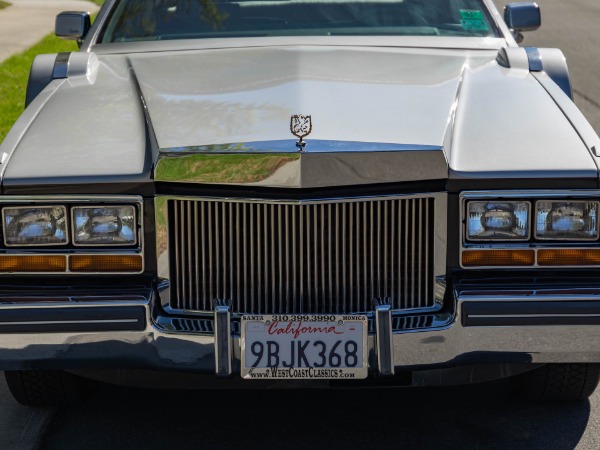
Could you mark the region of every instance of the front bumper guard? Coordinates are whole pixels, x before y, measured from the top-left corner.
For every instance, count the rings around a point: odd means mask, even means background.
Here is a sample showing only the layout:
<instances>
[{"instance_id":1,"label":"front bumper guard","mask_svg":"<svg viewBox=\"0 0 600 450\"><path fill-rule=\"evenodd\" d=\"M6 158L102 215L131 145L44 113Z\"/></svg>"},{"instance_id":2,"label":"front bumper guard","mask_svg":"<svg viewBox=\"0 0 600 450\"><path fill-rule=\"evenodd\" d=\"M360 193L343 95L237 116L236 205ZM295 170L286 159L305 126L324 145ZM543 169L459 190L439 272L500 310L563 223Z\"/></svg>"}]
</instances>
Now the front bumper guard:
<instances>
[{"instance_id":1,"label":"front bumper guard","mask_svg":"<svg viewBox=\"0 0 600 450\"><path fill-rule=\"evenodd\" d=\"M147 295L126 300L121 295L118 301L109 302L107 297L97 301L75 301L57 304L47 301L34 303L21 301L0 304L0 370L114 368L146 368L211 373L226 377L240 372L240 347L239 330L226 303L215 306L214 320L185 318L187 328L174 325L171 319L152 314L153 294L149 289ZM369 364L372 372L388 376L399 371L436 369L452 366L493 363L588 363L600 361L600 291L582 289L561 291L553 289L551 294L544 294L542 290L521 295L515 291L486 293L479 291L454 290L456 310L448 313L438 313L424 328L398 329L396 319L387 305L377 305L374 317L374 330L368 335ZM208 329L200 322L211 322L213 329ZM67 316L62 315L65 310L73 311Z\"/></svg>"},{"instance_id":2,"label":"front bumper guard","mask_svg":"<svg viewBox=\"0 0 600 450\"><path fill-rule=\"evenodd\" d=\"M227 377L231 375L233 371L232 366L233 357L232 348L231 318L230 307L228 304L217 304L215 308L214 317L214 341L215 363L215 372L218 377Z\"/></svg>"}]
</instances>

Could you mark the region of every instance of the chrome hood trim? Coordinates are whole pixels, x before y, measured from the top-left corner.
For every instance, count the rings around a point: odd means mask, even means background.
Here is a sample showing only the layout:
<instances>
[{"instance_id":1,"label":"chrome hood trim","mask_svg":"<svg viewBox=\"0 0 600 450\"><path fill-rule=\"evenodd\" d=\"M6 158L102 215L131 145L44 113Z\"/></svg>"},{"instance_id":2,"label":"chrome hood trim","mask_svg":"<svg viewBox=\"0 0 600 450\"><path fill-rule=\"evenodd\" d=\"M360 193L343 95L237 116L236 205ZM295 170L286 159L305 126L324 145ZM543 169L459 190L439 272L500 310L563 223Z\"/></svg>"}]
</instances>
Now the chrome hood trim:
<instances>
[{"instance_id":1,"label":"chrome hood trim","mask_svg":"<svg viewBox=\"0 0 600 450\"><path fill-rule=\"evenodd\" d=\"M181 149L169 149L161 151L154 173L156 181L214 184L250 185L271 187L304 188L415 181L433 179L446 179L448 172L446 160L441 146L407 145L315 140L310 141L302 152L298 151L295 140L281 140L279 141L197 147Z\"/></svg>"},{"instance_id":2,"label":"chrome hood trim","mask_svg":"<svg viewBox=\"0 0 600 450\"><path fill-rule=\"evenodd\" d=\"M170 156L203 153L211 154L224 153L236 154L243 153L287 153L300 152L320 153L343 152L383 152L406 151L442 151L442 146L424 145L418 145L371 142L334 141L326 140L310 140L310 146L305 146L301 152L297 147L297 140L279 140L256 142L224 144L169 148L160 150L161 154Z\"/></svg>"}]
</instances>

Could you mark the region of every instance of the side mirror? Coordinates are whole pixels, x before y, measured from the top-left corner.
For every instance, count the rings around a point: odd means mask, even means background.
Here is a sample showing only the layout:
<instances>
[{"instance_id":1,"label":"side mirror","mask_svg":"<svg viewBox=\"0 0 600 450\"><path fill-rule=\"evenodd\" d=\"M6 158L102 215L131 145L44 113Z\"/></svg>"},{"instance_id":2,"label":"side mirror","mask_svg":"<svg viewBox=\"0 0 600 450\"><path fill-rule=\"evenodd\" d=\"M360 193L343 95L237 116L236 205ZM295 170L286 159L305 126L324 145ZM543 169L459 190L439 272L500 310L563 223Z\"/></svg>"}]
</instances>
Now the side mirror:
<instances>
[{"instance_id":1,"label":"side mirror","mask_svg":"<svg viewBox=\"0 0 600 450\"><path fill-rule=\"evenodd\" d=\"M518 2L507 4L504 9L504 19L510 29L514 30L515 32L532 31L538 29L541 25L541 13L538 4L533 2Z\"/></svg>"},{"instance_id":2,"label":"side mirror","mask_svg":"<svg viewBox=\"0 0 600 450\"><path fill-rule=\"evenodd\" d=\"M89 12L62 12L56 17L55 26L55 33L58 37L69 40L77 40L80 46L92 25Z\"/></svg>"}]
</instances>

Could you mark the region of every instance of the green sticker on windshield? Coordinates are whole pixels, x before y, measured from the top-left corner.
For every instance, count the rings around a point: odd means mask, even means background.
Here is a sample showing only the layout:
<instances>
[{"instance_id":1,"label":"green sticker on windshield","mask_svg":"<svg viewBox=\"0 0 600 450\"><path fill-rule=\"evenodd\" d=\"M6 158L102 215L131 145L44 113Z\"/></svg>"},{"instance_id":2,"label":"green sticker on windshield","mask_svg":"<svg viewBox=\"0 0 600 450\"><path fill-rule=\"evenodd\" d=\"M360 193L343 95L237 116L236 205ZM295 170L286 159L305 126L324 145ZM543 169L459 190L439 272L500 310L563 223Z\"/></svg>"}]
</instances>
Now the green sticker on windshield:
<instances>
[{"instance_id":1,"label":"green sticker on windshield","mask_svg":"<svg viewBox=\"0 0 600 450\"><path fill-rule=\"evenodd\" d=\"M459 10L461 18L461 25L464 30L485 31L489 30L488 24L486 23L483 12L480 10L463 10Z\"/></svg>"}]
</instances>

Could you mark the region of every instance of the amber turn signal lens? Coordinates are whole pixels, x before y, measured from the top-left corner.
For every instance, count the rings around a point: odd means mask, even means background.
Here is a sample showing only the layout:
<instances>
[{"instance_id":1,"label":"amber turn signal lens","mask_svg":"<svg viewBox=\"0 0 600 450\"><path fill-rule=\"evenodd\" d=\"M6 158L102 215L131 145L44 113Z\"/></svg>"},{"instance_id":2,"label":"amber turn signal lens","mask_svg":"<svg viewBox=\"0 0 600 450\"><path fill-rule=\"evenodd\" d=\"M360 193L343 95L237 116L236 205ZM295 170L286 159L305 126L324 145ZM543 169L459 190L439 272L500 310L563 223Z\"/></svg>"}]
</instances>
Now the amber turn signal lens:
<instances>
[{"instance_id":1,"label":"amber turn signal lens","mask_svg":"<svg viewBox=\"0 0 600 450\"><path fill-rule=\"evenodd\" d=\"M465 250L462 255L462 264L466 267L480 267L503 266L533 266L535 261L535 252L532 250Z\"/></svg>"},{"instance_id":2,"label":"amber turn signal lens","mask_svg":"<svg viewBox=\"0 0 600 450\"><path fill-rule=\"evenodd\" d=\"M141 272L143 267L141 255L72 255L69 259L69 268L71 272Z\"/></svg>"},{"instance_id":3,"label":"amber turn signal lens","mask_svg":"<svg viewBox=\"0 0 600 450\"><path fill-rule=\"evenodd\" d=\"M596 265L600 266L600 249L547 249L547 250L538 250L538 264L541 266L585 266Z\"/></svg>"},{"instance_id":4,"label":"amber turn signal lens","mask_svg":"<svg viewBox=\"0 0 600 450\"><path fill-rule=\"evenodd\" d=\"M2 255L0 258L0 272L65 272L67 265L65 256L61 255Z\"/></svg>"}]
</instances>

